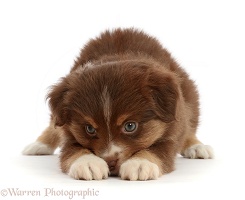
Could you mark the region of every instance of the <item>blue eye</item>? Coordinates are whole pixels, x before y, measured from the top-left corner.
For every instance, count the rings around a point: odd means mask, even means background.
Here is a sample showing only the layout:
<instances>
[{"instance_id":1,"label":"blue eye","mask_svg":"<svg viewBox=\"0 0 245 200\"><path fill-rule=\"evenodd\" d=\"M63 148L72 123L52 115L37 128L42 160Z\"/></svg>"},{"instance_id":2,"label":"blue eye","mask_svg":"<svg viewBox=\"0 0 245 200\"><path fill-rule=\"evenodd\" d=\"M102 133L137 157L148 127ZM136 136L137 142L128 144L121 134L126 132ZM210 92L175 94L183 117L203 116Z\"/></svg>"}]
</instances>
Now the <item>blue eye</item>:
<instances>
[{"instance_id":1,"label":"blue eye","mask_svg":"<svg viewBox=\"0 0 245 200\"><path fill-rule=\"evenodd\" d=\"M85 129L87 133L87 134L92 135L92 136L96 134L96 132L95 128L91 125L87 125L86 124Z\"/></svg>"},{"instance_id":2,"label":"blue eye","mask_svg":"<svg viewBox=\"0 0 245 200\"><path fill-rule=\"evenodd\" d=\"M138 124L135 122L126 122L124 125L124 132L127 133L132 133L136 131L138 127Z\"/></svg>"}]
</instances>

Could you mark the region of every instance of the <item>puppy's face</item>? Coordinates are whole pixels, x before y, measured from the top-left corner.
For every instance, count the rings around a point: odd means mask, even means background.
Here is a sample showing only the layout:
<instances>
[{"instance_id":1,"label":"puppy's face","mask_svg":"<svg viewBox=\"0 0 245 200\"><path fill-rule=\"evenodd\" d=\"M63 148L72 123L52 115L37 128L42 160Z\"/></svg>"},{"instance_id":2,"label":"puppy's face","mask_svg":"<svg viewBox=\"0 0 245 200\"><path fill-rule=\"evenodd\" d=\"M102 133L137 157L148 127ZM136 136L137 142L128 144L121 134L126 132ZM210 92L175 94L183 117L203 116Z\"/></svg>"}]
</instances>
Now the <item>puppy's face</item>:
<instances>
[{"instance_id":1,"label":"puppy's face","mask_svg":"<svg viewBox=\"0 0 245 200\"><path fill-rule=\"evenodd\" d=\"M75 140L82 146L90 150L96 155L106 160L112 174L117 174L120 166L123 162L142 149L146 149L163 137L166 129L169 122L175 120L176 107L178 96L178 89L173 75L169 73L164 73L155 67L151 67L144 63L128 62L122 63L112 63L95 66L91 65L81 70L74 71L53 88L49 95L49 101L54 121L57 126L63 126L68 140Z\"/></svg>"}]
</instances>

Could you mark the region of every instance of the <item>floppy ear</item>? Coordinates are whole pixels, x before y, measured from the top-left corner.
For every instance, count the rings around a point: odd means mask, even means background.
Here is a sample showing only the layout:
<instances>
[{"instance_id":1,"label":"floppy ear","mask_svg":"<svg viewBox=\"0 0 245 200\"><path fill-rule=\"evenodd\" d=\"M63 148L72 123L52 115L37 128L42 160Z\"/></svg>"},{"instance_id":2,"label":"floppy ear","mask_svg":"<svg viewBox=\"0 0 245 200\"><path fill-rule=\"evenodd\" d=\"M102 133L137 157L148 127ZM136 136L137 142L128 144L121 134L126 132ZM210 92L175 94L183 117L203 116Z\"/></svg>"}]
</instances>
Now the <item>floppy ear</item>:
<instances>
[{"instance_id":1,"label":"floppy ear","mask_svg":"<svg viewBox=\"0 0 245 200\"><path fill-rule=\"evenodd\" d=\"M164 122L168 123L177 119L176 118L177 103L179 98L179 92L177 83L177 79L173 73L167 72L163 72L159 70L159 71L151 73L149 77L149 85L151 90L151 94L155 108L155 112Z\"/></svg>"},{"instance_id":2,"label":"floppy ear","mask_svg":"<svg viewBox=\"0 0 245 200\"><path fill-rule=\"evenodd\" d=\"M62 126L67 122L69 115L69 110L67 101L66 97L69 90L67 80L66 82L66 78L64 78L56 85L52 86L50 91L47 96L48 102L49 100L49 104L51 111L51 116L54 121L55 126Z\"/></svg>"}]
</instances>

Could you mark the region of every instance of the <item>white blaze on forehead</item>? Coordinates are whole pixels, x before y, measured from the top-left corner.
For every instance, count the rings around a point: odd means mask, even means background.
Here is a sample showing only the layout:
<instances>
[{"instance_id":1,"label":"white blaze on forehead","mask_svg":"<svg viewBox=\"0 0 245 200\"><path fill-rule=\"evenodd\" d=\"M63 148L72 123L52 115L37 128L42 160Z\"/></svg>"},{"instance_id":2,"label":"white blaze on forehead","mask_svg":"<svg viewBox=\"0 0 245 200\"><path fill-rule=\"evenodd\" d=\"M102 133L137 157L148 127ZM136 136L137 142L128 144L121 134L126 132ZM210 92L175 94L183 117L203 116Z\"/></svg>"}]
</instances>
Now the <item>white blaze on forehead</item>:
<instances>
[{"instance_id":1,"label":"white blaze on forehead","mask_svg":"<svg viewBox=\"0 0 245 200\"><path fill-rule=\"evenodd\" d=\"M109 128L110 121L111 115L111 100L110 95L108 91L107 87L105 87L102 92L101 100L103 105L103 111L105 120L108 128Z\"/></svg>"},{"instance_id":2,"label":"white blaze on forehead","mask_svg":"<svg viewBox=\"0 0 245 200\"><path fill-rule=\"evenodd\" d=\"M108 148L109 149L105 149L107 150L102 154L102 157L106 157L115 156L117 154L121 153L123 150L123 148L119 146L112 143Z\"/></svg>"}]
</instances>

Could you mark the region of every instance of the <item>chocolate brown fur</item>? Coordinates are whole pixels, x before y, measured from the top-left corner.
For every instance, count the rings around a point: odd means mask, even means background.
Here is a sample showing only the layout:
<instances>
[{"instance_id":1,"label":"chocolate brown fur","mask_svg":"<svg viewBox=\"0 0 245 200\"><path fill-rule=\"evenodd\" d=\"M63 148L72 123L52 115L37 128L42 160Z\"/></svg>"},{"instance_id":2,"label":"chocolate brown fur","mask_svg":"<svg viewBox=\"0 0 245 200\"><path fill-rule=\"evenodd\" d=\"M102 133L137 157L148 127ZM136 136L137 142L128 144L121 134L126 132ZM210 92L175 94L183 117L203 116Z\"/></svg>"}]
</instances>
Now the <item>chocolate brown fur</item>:
<instances>
[{"instance_id":1,"label":"chocolate brown fur","mask_svg":"<svg viewBox=\"0 0 245 200\"><path fill-rule=\"evenodd\" d=\"M184 70L178 65L167 51L160 44L155 38L151 37L140 31L133 29L115 29L117 30L103 32L98 38L90 40L82 50L69 74L53 87L48 95L49 103L52 114L51 125L57 129L50 131L54 138L62 136L60 161L63 172L77 175L70 175L78 179L99 179L105 177L90 169L92 176L88 178L73 163L84 155L95 155L107 162L111 174L120 175L123 179L138 180L153 179L162 174L171 172L174 168L174 162L177 152L192 158L192 153L186 153L191 146L201 144L195 136L199 120L199 106L198 93L195 85ZM129 159L141 163L140 171L145 170L150 174L149 169L157 171L155 167L159 167L159 172L148 176L140 172L128 172ZM125 132L125 122L135 122L137 128L134 133ZM46 131L40 141L55 149L58 145L52 141L50 136L45 140ZM88 125L96 129L96 135L90 135L85 131ZM203 149L198 149L195 154L201 158ZM207 150L208 157L212 157L211 153Z\"/></svg>"}]
</instances>

